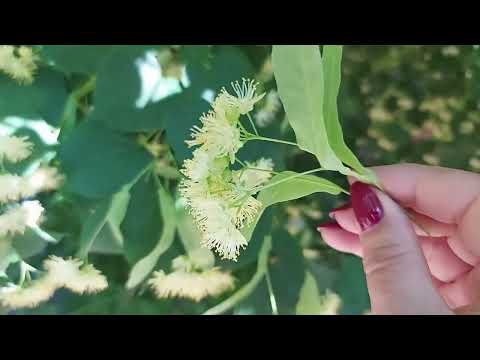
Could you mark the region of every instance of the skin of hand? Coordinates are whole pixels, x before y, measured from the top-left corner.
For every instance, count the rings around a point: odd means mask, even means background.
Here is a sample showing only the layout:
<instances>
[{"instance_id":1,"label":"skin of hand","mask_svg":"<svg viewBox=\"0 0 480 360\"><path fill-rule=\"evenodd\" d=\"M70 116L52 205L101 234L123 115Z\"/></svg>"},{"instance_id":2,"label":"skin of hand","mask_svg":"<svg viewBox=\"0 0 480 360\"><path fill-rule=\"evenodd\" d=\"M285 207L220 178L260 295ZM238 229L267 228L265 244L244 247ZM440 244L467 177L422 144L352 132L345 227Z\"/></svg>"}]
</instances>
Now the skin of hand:
<instances>
[{"instance_id":1,"label":"skin of hand","mask_svg":"<svg viewBox=\"0 0 480 360\"><path fill-rule=\"evenodd\" d=\"M411 164L373 167L385 192L351 179L351 203L331 211L334 222L317 227L324 241L338 251L353 254L362 258L372 307L372 314L480 314L480 175L465 171Z\"/></svg>"}]
</instances>

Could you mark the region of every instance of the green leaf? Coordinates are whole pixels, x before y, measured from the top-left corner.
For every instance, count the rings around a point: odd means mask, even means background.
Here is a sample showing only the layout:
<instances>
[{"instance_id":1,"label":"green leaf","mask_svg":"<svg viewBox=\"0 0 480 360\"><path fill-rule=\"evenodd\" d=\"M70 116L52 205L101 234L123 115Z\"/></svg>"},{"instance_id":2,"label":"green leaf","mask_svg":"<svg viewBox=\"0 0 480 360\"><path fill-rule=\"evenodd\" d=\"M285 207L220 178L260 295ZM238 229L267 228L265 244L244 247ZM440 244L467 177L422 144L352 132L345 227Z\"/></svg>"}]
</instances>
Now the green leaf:
<instances>
[{"instance_id":1,"label":"green leaf","mask_svg":"<svg viewBox=\"0 0 480 360\"><path fill-rule=\"evenodd\" d=\"M333 290L342 298L342 306L340 310L340 314L351 315L359 315L370 309L370 301L361 259L348 255L344 255L340 257L341 265L340 271L333 287Z\"/></svg>"},{"instance_id":2,"label":"green leaf","mask_svg":"<svg viewBox=\"0 0 480 360\"><path fill-rule=\"evenodd\" d=\"M120 226L125 216L130 198L128 187L118 194L115 204L110 211L105 224L95 240L90 250L92 253L113 254L123 254L123 235L120 229Z\"/></svg>"},{"instance_id":3,"label":"green leaf","mask_svg":"<svg viewBox=\"0 0 480 360\"><path fill-rule=\"evenodd\" d=\"M161 129L163 125L162 102L154 100L152 96L160 84L156 82L155 86L150 86L147 79L142 74L140 64L146 62L145 57L146 52L149 48L145 46L125 46L116 50L105 62L98 72L94 97L95 107L90 119L101 122L113 129L129 132L147 131ZM155 59L151 61L155 61L154 65L141 65L144 66L155 66L152 71L160 71Z\"/></svg>"},{"instance_id":4,"label":"green leaf","mask_svg":"<svg viewBox=\"0 0 480 360\"><path fill-rule=\"evenodd\" d=\"M283 104L289 121L296 135L298 145L304 150L316 155L321 165L325 168L333 170L341 169L342 165L329 145L323 114L324 94L324 79L321 56L319 47L315 45L274 45L272 55L272 63L279 94Z\"/></svg>"},{"instance_id":5,"label":"green leaf","mask_svg":"<svg viewBox=\"0 0 480 360\"><path fill-rule=\"evenodd\" d=\"M323 86L326 90L324 94L324 116L327 135L329 143L335 153L341 161L355 169L358 173L370 178L371 182L375 182L375 175L371 170L364 167L346 144L344 140L341 124L339 120L338 111L337 99L340 87L341 79L341 70L342 46L334 45L325 45L323 48L323 65L325 85Z\"/></svg>"},{"instance_id":6,"label":"green leaf","mask_svg":"<svg viewBox=\"0 0 480 360\"><path fill-rule=\"evenodd\" d=\"M151 172L147 172L132 188L130 194L131 196L125 217L121 225L121 230L124 237L124 254L128 262L133 265L146 256L155 248L162 234L165 225L163 221L164 217L162 213L162 200L158 185Z\"/></svg>"},{"instance_id":7,"label":"green leaf","mask_svg":"<svg viewBox=\"0 0 480 360\"><path fill-rule=\"evenodd\" d=\"M50 235L39 228L38 227L34 228L28 227L23 234L17 234L12 237L12 242L13 246L18 254L22 259L27 259L30 257L40 253L46 248L49 243L55 243L58 241Z\"/></svg>"},{"instance_id":8,"label":"green leaf","mask_svg":"<svg viewBox=\"0 0 480 360\"><path fill-rule=\"evenodd\" d=\"M61 145L59 155L62 168L67 177L66 190L91 198L99 198L111 195L120 191L123 186L131 182L152 162L153 158L148 152L137 144L134 139L115 132L102 126L98 122L88 121L81 124Z\"/></svg>"},{"instance_id":9,"label":"green leaf","mask_svg":"<svg viewBox=\"0 0 480 360\"><path fill-rule=\"evenodd\" d=\"M192 61L188 64L186 70L192 84L192 87L201 91L206 89L210 89L217 93L223 87L227 87L231 82L239 80L243 77L251 77L255 75L255 70L247 56L238 46L222 45L214 48L211 52L212 57L209 66L205 66L203 61Z\"/></svg>"},{"instance_id":10,"label":"green leaf","mask_svg":"<svg viewBox=\"0 0 480 360\"><path fill-rule=\"evenodd\" d=\"M336 101L340 83L340 54L338 48L327 48L328 64L323 64L319 45L274 45L272 55L272 63L279 94L285 109L288 120L296 135L298 144L300 148L315 155L323 168L330 170L338 171L347 176L354 176L364 181L376 183L375 177L368 171L361 167L363 173L359 174L344 166L341 160L361 166L358 162L351 162L355 158L345 145L338 118ZM340 150L339 154L335 153Z\"/></svg>"},{"instance_id":11,"label":"green leaf","mask_svg":"<svg viewBox=\"0 0 480 360\"><path fill-rule=\"evenodd\" d=\"M93 209L83 224L79 242L80 242L80 248L77 255L80 258L85 258L88 254L93 243L102 229L106 222L109 214L112 208L115 201L115 195L103 200L99 202L97 206Z\"/></svg>"},{"instance_id":12,"label":"green leaf","mask_svg":"<svg viewBox=\"0 0 480 360\"><path fill-rule=\"evenodd\" d=\"M255 289L264 277L268 267L268 260L270 252L272 248L272 237L270 235L265 237L265 239L259 253L256 272L250 281L237 291L230 297L224 301L206 311L203 315L218 315L226 312L233 308L244 299L248 297Z\"/></svg>"},{"instance_id":13,"label":"green leaf","mask_svg":"<svg viewBox=\"0 0 480 360\"><path fill-rule=\"evenodd\" d=\"M85 258L90 251L95 241L98 237L101 231L110 219L116 219L119 213L121 214L126 205L125 203L128 202L129 195L128 194L129 190L136 180L136 178L132 183L128 184L119 192L98 202L96 206L90 210L90 213L83 224L80 236L80 242L78 254L78 257Z\"/></svg>"},{"instance_id":14,"label":"green leaf","mask_svg":"<svg viewBox=\"0 0 480 360\"><path fill-rule=\"evenodd\" d=\"M263 206L267 207L277 203L289 201L301 198L314 193L321 192L325 192L333 195L337 195L344 191L342 188L330 181L313 175L303 175L290 171L285 171L273 177L265 186L272 186L261 191L257 199L262 202Z\"/></svg>"},{"instance_id":15,"label":"green leaf","mask_svg":"<svg viewBox=\"0 0 480 360\"><path fill-rule=\"evenodd\" d=\"M0 119L7 116L16 116L31 119L36 119L41 118L55 127L59 124L67 97L67 92L65 86L65 80L62 73L46 68L42 67L35 76L34 81L31 85L21 85L0 72Z\"/></svg>"},{"instance_id":16,"label":"green leaf","mask_svg":"<svg viewBox=\"0 0 480 360\"><path fill-rule=\"evenodd\" d=\"M174 239L176 225L174 201L169 193L158 183L158 195L160 203L164 225L162 233L155 248L146 256L137 262L132 268L126 286L129 290L138 286L152 272L156 265L160 256L168 250L172 244Z\"/></svg>"},{"instance_id":17,"label":"green leaf","mask_svg":"<svg viewBox=\"0 0 480 360\"><path fill-rule=\"evenodd\" d=\"M307 271L305 275L305 279L304 283L300 292L299 300L296 306L296 315L316 315L321 314L323 308L319 291L317 284L315 279L311 273Z\"/></svg>"},{"instance_id":18,"label":"green leaf","mask_svg":"<svg viewBox=\"0 0 480 360\"><path fill-rule=\"evenodd\" d=\"M193 126L199 123L199 119L203 112L207 112L210 106L208 102L201 98L201 93L193 89L186 89L183 93L173 95L163 100L158 103L158 116L163 118L162 122L166 131L166 135L169 145L172 147L175 158L180 166L184 160L191 157L192 151L184 141L190 138L190 131Z\"/></svg>"}]
</instances>

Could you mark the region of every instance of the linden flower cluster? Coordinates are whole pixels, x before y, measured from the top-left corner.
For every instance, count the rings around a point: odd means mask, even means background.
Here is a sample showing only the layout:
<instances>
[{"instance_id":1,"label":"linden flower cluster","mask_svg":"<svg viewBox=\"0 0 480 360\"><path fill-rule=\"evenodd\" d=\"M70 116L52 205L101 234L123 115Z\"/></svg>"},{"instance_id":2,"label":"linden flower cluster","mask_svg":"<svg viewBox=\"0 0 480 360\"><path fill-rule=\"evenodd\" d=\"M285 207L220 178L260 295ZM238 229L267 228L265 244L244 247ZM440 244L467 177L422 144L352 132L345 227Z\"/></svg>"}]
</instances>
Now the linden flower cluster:
<instances>
[{"instance_id":1,"label":"linden flower cluster","mask_svg":"<svg viewBox=\"0 0 480 360\"><path fill-rule=\"evenodd\" d=\"M33 82L33 77L37 68L36 62L38 58L33 49L25 46L21 46L17 48L11 45L0 45L0 71L2 71L17 81L22 84L29 84Z\"/></svg>"},{"instance_id":2,"label":"linden flower cluster","mask_svg":"<svg viewBox=\"0 0 480 360\"><path fill-rule=\"evenodd\" d=\"M27 227L35 227L40 220L43 210L43 208L38 201L20 201L23 199L32 197L40 192L53 190L59 187L64 178L57 172L56 168L46 167L40 167L31 174L23 176L7 173L0 174L0 205L4 205L3 211L0 215L0 237L12 235L19 233L24 233ZM0 163L7 161L13 163L24 160L30 156L33 145L26 137L6 136L0 136Z\"/></svg>"},{"instance_id":3,"label":"linden flower cluster","mask_svg":"<svg viewBox=\"0 0 480 360\"><path fill-rule=\"evenodd\" d=\"M84 264L84 262L78 259L65 259L51 255L44 263L45 273L37 279L21 285L10 284L0 289L0 305L13 309L24 308L33 308L37 306L41 303L49 300L54 294L56 290L63 287L79 294L90 294L99 292L107 288L108 284L106 278L96 269L90 264Z\"/></svg>"},{"instance_id":4,"label":"linden flower cluster","mask_svg":"<svg viewBox=\"0 0 480 360\"><path fill-rule=\"evenodd\" d=\"M240 116L245 115L252 111L254 106L266 94L256 95L256 82L243 79L242 84L238 82L231 84L237 96L230 95L224 87L212 104L213 110L203 115L200 119L202 126L195 126L192 130L192 140L186 141L189 146L198 146L193 153L193 158L185 160L181 172L186 178L180 183L180 192L201 234L202 245L215 250L224 259L236 260L240 250L248 244L240 229L254 220L262 205L255 197L257 187L270 179L274 163L268 159L261 159L254 163L249 163L247 167L238 171L232 171L229 166L236 161L236 154L245 142L243 135L245 131L240 122Z\"/></svg>"},{"instance_id":5,"label":"linden flower cluster","mask_svg":"<svg viewBox=\"0 0 480 360\"><path fill-rule=\"evenodd\" d=\"M234 288L235 280L229 273L222 272L217 268L213 268L204 270L196 269L192 262L186 256L181 256L174 259L172 263L172 268L173 272L166 274L162 271L158 271L154 273L152 278L147 282L151 287L158 298L185 298L198 302L207 297L212 296L217 296L225 292Z\"/></svg>"}]
</instances>

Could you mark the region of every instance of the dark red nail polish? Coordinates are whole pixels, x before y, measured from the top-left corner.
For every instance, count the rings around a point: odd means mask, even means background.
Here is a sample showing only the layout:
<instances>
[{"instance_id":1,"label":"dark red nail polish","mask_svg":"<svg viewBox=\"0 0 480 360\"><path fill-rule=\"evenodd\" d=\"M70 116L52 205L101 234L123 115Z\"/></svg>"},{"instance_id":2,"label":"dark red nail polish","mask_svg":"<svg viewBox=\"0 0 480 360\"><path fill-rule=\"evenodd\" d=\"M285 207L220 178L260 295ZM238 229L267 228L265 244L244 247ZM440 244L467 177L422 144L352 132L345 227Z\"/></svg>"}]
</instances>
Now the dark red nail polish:
<instances>
[{"instance_id":1,"label":"dark red nail polish","mask_svg":"<svg viewBox=\"0 0 480 360\"><path fill-rule=\"evenodd\" d=\"M383 218L384 212L381 202L371 187L360 182L356 182L351 185L351 201L355 216L363 232L379 222Z\"/></svg>"},{"instance_id":2,"label":"dark red nail polish","mask_svg":"<svg viewBox=\"0 0 480 360\"><path fill-rule=\"evenodd\" d=\"M325 224L322 224L317 226L317 231L319 231L325 229L341 229L340 225L335 221L330 222Z\"/></svg>"},{"instance_id":3,"label":"dark red nail polish","mask_svg":"<svg viewBox=\"0 0 480 360\"><path fill-rule=\"evenodd\" d=\"M339 211L345 210L349 208L351 208L351 203L349 202L345 204L336 208L335 208L331 211L329 213L330 218L334 219L335 213Z\"/></svg>"}]
</instances>

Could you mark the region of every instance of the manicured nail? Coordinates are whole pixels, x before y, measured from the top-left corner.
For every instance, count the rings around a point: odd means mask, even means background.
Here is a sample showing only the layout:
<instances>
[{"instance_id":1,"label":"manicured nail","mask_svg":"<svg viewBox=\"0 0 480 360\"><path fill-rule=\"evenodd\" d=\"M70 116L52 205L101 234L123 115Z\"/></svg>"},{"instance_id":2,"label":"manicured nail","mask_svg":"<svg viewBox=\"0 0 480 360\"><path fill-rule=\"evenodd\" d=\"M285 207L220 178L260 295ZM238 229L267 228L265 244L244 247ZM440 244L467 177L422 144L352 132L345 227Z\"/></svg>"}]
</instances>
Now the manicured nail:
<instances>
[{"instance_id":1,"label":"manicured nail","mask_svg":"<svg viewBox=\"0 0 480 360\"><path fill-rule=\"evenodd\" d=\"M349 208L351 208L351 203L349 202L343 205L333 209L329 214L330 218L334 219L335 217L335 213L339 211L345 210Z\"/></svg>"},{"instance_id":2,"label":"manicured nail","mask_svg":"<svg viewBox=\"0 0 480 360\"><path fill-rule=\"evenodd\" d=\"M319 232L324 229L341 229L340 225L335 221L333 221L328 223L322 224L317 226L317 231L319 231Z\"/></svg>"},{"instance_id":3,"label":"manicured nail","mask_svg":"<svg viewBox=\"0 0 480 360\"><path fill-rule=\"evenodd\" d=\"M380 222L384 215L384 211L381 203L377 196L371 187L360 182L356 182L351 185L351 200L353 209L357 220L361 227L362 231L366 230Z\"/></svg>"}]
</instances>

